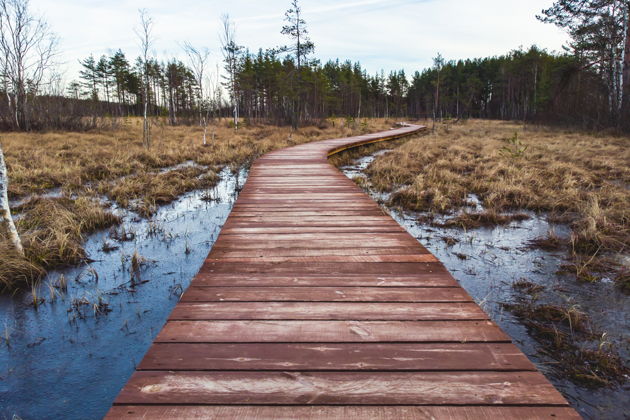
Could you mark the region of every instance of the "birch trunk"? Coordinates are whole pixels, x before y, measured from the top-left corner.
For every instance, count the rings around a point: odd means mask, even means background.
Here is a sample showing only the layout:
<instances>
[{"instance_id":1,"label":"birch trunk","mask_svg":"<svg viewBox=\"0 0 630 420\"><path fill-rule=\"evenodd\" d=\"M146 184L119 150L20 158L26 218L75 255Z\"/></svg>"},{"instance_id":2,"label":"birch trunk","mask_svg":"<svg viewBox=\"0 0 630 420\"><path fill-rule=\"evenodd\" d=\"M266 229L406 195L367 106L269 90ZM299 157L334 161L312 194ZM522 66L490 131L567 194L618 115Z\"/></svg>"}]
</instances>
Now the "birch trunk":
<instances>
[{"instance_id":1,"label":"birch trunk","mask_svg":"<svg viewBox=\"0 0 630 420\"><path fill-rule=\"evenodd\" d=\"M1 145L0 146L0 221L5 227L8 234L9 238L15 249L19 254L24 255L24 253L20 238L12 218L9 205L8 194L8 174Z\"/></svg>"},{"instance_id":2,"label":"birch trunk","mask_svg":"<svg viewBox=\"0 0 630 420\"><path fill-rule=\"evenodd\" d=\"M621 106L621 114L620 118L623 128L630 129L630 0L625 2L624 25L624 46L621 89L622 93Z\"/></svg>"}]
</instances>

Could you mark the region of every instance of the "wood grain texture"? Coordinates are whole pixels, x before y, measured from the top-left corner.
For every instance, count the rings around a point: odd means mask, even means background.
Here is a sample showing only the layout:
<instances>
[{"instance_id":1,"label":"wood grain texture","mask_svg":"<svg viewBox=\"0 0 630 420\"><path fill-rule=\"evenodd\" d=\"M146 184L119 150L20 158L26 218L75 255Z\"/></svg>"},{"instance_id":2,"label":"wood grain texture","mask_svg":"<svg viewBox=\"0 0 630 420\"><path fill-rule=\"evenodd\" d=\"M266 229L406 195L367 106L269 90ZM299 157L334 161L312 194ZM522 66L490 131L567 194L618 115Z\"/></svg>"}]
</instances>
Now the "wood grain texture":
<instances>
[{"instance_id":1,"label":"wood grain texture","mask_svg":"<svg viewBox=\"0 0 630 420\"><path fill-rule=\"evenodd\" d=\"M490 321L307 321L268 321L264 320L244 321L171 321L166 324L154 342L362 342L483 342L510 341L508 336Z\"/></svg>"},{"instance_id":2,"label":"wood grain texture","mask_svg":"<svg viewBox=\"0 0 630 420\"><path fill-rule=\"evenodd\" d=\"M320 302L453 302L471 302L472 298L461 288L392 288L384 289L377 287L313 287L287 287L279 288L257 287L205 287L191 286L183 296L181 302L203 302L252 301L266 301L270 302L279 301Z\"/></svg>"},{"instance_id":3,"label":"wood grain texture","mask_svg":"<svg viewBox=\"0 0 630 420\"><path fill-rule=\"evenodd\" d=\"M245 273L241 274L233 273L226 273L218 274L214 273L200 272L195 279L195 286L254 286L275 287L294 286L315 287L319 286L338 287L348 286L387 287L459 287L458 283L446 272L432 274L390 275L369 273L357 275L350 274L338 275L333 275L306 273L289 273L289 275L260 273L254 274Z\"/></svg>"},{"instance_id":4,"label":"wood grain texture","mask_svg":"<svg viewBox=\"0 0 630 420\"><path fill-rule=\"evenodd\" d=\"M105 419L110 420L120 419L139 420L153 419L157 420L178 419L242 420L246 419L255 420L319 420L323 419L334 420L366 419L381 420L491 420L498 419L541 420L578 420L582 418L573 410L565 407L496 407L481 406L471 407L437 406L174 406L117 406L112 409Z\"/></svg>"},{"instance_id":5,"label":"wood grain texture","mask_svg":"<svg viewBox=\"0 0 630 420\"><path fill-rule=\"evenodd\" d=\"M152 346L137 370L277 370L308 371L319 370L388 370L445 371L443 370L535 371L535 367L516 346L510 343L483 344L479 343L434 344L410 343L376 343L300 344L292 343L218 344L214 343L192 344L175 344L166 343Z\"/></svg>"},{"instance_id":6,"label":"wood grain texture","mask_svg":"<svg viewBox=\"0 0 630 420\"><path fill-rule=\"evenodd\" d=\"M423 127L411 126L385 132L305 144L269 153L254 162L247 181L210 254L107 415L107 419L431 419L466 420L495 419L575 419L580 418L540 372L460 286L438 260L351 181L326 162L329 153L356 145L413 134Z\"/></svg>"},{"instance_id":7,"label":"wood grain texture","mask_svg":"<svg viewBox=\"0 0 630 420\"><path fill-rule=\"evenodd\" d=\"M382 303L326 302L221 302L195 303L181 302L171 313L170 320L488 320L487 315L474 303Z\"/></svg>"},{"instance_id":8,"label":"wood grain texture","mask_svg":"<svg viewBox=\"0 0 630 420\"><path fill-rule=\"evenodd\" d=\"M450 404L465 405L501 405L505 404L564 405L566 400L537 372L303 372L267 372L191 371L137 371L115 401L119 404L159 403L166 404L236 404L245 402L251 404L338 404L363 405L378 404L391 405L395 404L440 405Z\"/></svg>"}]
</instances>

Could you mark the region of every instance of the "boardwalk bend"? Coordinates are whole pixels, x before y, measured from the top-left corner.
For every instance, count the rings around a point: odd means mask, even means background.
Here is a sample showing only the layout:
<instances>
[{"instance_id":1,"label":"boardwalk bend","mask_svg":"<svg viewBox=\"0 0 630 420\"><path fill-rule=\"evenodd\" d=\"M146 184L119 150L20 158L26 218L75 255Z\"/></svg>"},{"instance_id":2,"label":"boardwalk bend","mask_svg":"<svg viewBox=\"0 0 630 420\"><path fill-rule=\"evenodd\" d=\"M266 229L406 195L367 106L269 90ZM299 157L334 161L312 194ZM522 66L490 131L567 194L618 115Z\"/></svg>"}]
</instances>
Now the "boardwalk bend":
<instances>
[{"instance_id":1,"label":"boardwalk bend","mask_svg":"<svg viewBox=\"0 0 630 420\"><path fill-rule=\"evenodd\" d=\"M255 161L246 184L211 253L108 414L108 418L327 419L579 419L560 394L458 284L438 260L414 239L353 183L327 162L327 155L355 145L411 135L423 127L409 126L383 133L310 143L270 153Z\"/></svg>"}]
</instances>

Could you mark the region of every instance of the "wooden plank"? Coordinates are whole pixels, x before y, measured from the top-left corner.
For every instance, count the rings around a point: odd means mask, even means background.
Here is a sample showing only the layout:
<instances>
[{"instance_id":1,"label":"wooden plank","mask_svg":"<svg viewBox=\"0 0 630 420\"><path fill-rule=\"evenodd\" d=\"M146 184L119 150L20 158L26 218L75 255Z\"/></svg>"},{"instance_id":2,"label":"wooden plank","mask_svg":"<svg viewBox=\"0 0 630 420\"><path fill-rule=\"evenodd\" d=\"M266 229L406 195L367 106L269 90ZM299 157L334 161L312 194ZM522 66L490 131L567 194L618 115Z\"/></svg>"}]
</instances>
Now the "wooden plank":
<instances>
[{"instance_id":1,"label":"wooden plank","mask_svg":"<svg viewBox=\"0 0 630 420\"><path fill-rule=\"evenodd\" d=\"M451 371L455 370L488 371L536 371L535 367L515 345L507 343L484 344L478 343L474 344L370 343L306 344L284 343L226 344L203 343L199 344L177 344L165 343L153 346L138 366L138 370L244 370L315 371L324 370L347 371L376 371L380 370L393 371Z\"/></svg>"},{"instance_id":2,"label":"wooden plank","mask_svg":"<svg viewBox=\"0 0 630 420\"><path fill-rule=\"evenodd\" d=\"M114 406L105 420L126 419L130 420L201 419L242 420L246 419L257 420L319 420L323 419L334 420L362 419L381 420L426 420L477 420L500 419L539 420L561 419L566 420L581 420L580 416L572 409L565 407L539 407L487 406L455 407L451 406L304 406L181 406Z\"/></svg>"},{"instance_id":3,"label":"wooden plank","mask_svg":"<svg viewBox=\"0 0 630 420\"><path fill-rule=\"evenodd\" d=\"M210 262L203 265L200 271L202 273L242 273L259 274L263 273L274 274L283 273L294 276L299 276L305 274L318 274L325 273L331 276L347 274L358 274L362 273L376 275L405 275L437 273L435 274L448 273L441 263L430 262L426 263L351 263L315 263L311 264L295 263L253 263L245 264L224 262L220 263ZM321 248L316 244L312 245L316 248Z\"/></svg>"},{"instance_id":4,"label":"wooden plank","mask_svg":"<svg viewBox=\"0 0 630 420\"><path fill-rule=\"evenodd\" d=\"M282 302L286 301L311 302L430 302L471 302L472 298L461 288L395 288L361 287L288 287L279 288L259 287L200 287L194 284L184 294L181 299L182 302L212 302L235 301Z\"/></svg>"},{"instance_id":5,"label":"wooden plank","mask_svg":"<svg viewBox=\"0 0 630 420\"><path fill-rule=\"evenodd\" d=\"M432 404L485 405L520 404L543 405L567 405L564 399L539 372L313 372L281 372L175 371L139 371L134 374L116 400L117 404L161 403L166 404L232 404L246 402L250 404Z\"/></svg>"},{"instance_id":6,"label":"wooden plank","mask_svg":"<svg viewBox=\"0 0 630 420\"><path fill-rule=\"evenodd\" d=\"M170 316L169 320L322 320L487 320L488 316L475 303L393 303L389 302L381 303L329 302L205 302L201 303L184 301L177 305Z\"/></svg>"},{"instance_id":7,"label":"wooden plank","mask_svg":"<svg viewBox=\"0 0 630 420\"><path fill-rule=\"evenodd\" d=\"M298 343L311 342L509 342L509 338L494 323L487 321L169 321L158 335L154 342L293 342Z\"/></svg>"},{"instance_id":8,"label":"wooden plank","mask_svg":"<svg viewBox=\"0 0 630 420\"><path fill-rule=\"evenodd\" d=\"M257 217L264 218L272 216L278 216L296 218L319 216L324 216L328 217L335 216L350 216L359 219L365 216L384 216L385 214L380 209L366 210L348 210L326 209L319 210L317 209L312 209L308 211L302 211L290 210L282 212L269 211L249 209L250 210L244 210L242 209L231 213L230 217L234 219L236 223L240 217Z\"/></svg>"},{"instance_id":9,"label":"wooden plank","mask_svg":"<svg viewBox=\"0 0 630 420\"><path fill-rule=\"evenodd\" d=\"M361 262L398 262L402 263L423 262L438 262L439 260L431 254L419 254L415 255L363 255L353 256L335 255L313 256L264 256L251 257L213 258L212 256L205 261L210 262L227 262L231 263L235 262L244 263L257 263L263 261L267 263L290 262L310 263L331 262L352 262L356 263Z\"/></svg>"},{"instance_id":10,"label":"wooden plank","mask_svg":"<svg viewBox=\"0 0 630 420\"><path fill-rule=\"evenodd\" d=\"M212 258L219 258L223 259L247 257L251 258L254 257L262 258L267 257L282 257L293 256L297 257L314 256L328 256L332 255L340 257L345 256L359 256L392 255L396 256L405 255L427 255L429 252L419 245L414 247L378 248L351 248L339 249L317 248L277 248L250 250L236 249L228 249L214 248L209 256Z\"/></svg>"},{"instance_id":11,"label":"wooden plank","mask_svg":"<svg viewBox=\"0 0 630 420\"><path fill-rule=\"evenodd\" d=\"M293 275L281 275L260 273L256 274L245 273L241 274L231 273L217 274L201 272L195 278L194 285L199 286L254 286L277 287L291 286L314 287L344 287L364 286L373 287L459 287L459 285L448 272L432 275L425 274L413 275L380 275L374 274L352 275L321 275L290 273Z\"/></svg>"}]
</instances>

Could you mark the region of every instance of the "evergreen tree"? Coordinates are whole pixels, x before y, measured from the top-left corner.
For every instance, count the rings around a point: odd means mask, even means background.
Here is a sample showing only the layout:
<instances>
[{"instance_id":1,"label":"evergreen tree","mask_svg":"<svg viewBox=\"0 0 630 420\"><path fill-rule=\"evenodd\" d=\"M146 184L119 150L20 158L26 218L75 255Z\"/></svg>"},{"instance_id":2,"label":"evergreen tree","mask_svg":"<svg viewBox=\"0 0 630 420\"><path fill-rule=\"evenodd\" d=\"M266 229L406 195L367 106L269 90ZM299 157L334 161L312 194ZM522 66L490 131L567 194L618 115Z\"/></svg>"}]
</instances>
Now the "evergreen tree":
<instances>
[{"instance_id":1,"label":"evergreen tree","mask_svg":"<svg viewBox=\"0 0 630 420\"><path fill-rule=\"evenodd\" d=\"M288 36L292 39L293 44L282 49L285 51L293 53L297 67L295 72L297 81L296 86L296 95L292 112L292 126L297 129L301 116L301 98L303 89L302 84L302 66L308 65L308 55L314 52L315 46L313 42L309 38L305 20L302 17L302 12L298 0L292 0L290 9L285 12L285 21L288 23L282 28L281 33Z\"/></svg>"}]
</instances>

